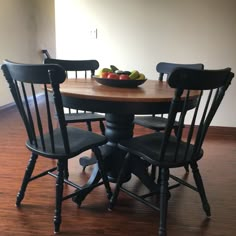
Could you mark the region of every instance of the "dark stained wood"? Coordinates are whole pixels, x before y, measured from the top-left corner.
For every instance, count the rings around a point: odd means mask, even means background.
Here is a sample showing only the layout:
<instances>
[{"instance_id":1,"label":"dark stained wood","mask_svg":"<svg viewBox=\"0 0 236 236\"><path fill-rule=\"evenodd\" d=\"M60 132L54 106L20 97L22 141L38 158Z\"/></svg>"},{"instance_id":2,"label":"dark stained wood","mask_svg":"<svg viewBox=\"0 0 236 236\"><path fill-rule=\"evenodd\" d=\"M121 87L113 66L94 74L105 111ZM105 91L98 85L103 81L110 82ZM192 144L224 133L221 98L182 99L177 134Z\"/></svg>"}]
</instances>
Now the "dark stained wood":
<instances>
[{"instance_id":1,"label":"dark stained wood","mask_svg":"<svg viewBox=\"0 0 236 236\"><path fill-rule=\"evenodd\" d=\"M169 202L168 219L168 236L234 236L236 231L235 217L236 207L236 140L235 129L212 127L204 145L205 157L199 162L212 212L212 217L210 221L206 220L204 212L201 208L199 196L188 188L182 187L172 190L172 196ZM0 236L32 236L37 235L44 236L53 235L53 220L55 179L48 176L30 183L20 209L15 208L15 201L29 157L29 153L25 146L26 133L18 113L13 109L0 113L0 159L1 163L0 178L1 187L0 192ZM107 211L108 202L103 187L99 187L90 194L79 209L70 199L63 202L63 220L60 235L65 236L79 235L86 236L96 235L101 236L119 236L123 235L142 236L157 236L157 222L159 222L159 213L132 199L121 192L116 208L111 212ZM77 158L69 162L70 178L79 182L85 181L89 176L90 166L84 174ZM131 189L146 192L134 176L127 186ZM40 158L36 169L54 166L53 161ZM192 182L192 175L186 176L182 167L173 173L187 178ZM135 135L147 133L151 130L136 126ZM67 186L66 194L74 190ZM100 132L98 127L94 127L94 131Z\"/></svg>"}]
</instances>

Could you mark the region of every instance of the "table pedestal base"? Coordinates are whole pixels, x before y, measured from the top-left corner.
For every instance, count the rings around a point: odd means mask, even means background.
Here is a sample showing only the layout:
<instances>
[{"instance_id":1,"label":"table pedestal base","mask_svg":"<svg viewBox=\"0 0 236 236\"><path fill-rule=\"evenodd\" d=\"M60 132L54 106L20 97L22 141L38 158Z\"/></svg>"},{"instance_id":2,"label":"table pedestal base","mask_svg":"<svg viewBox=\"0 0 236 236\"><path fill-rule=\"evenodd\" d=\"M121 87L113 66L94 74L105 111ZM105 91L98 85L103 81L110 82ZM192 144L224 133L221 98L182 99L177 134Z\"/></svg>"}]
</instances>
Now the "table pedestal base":
<instances>
[{"instance_id":1,"label":"table pedestal base","mask_svg":"<svg viewBox=\"0 0 236 236\"><path fill-rule=\"evenodd\" d=\"M134 125L133 123L134 115L130 114L121 115L119 114L106 114L106 127L105 134L108 139L108 143L100 148L103 156L105 164L105 168L110 182L116 182L116 180L118 175L126 153L120 150L117 146L120 140L128 139L133 137L133 129ZM148 170L148 166L147 162L143 161L139 158L135 156L131 156L130 163L125 173L124 178L122 182L126 182L131 179L131 174L136 175L145 186L151 191L156 191L159 189L159 185L154 182L153 178L149 175ZM97 184L101 178L98 168L96 163L93 170L90 178L86 185L82 189L78 191L78 195L73 198L74 203L75 202L80 206L82 202L85 198L93 189L93 184Z\"/></svg>"}]
</instances>

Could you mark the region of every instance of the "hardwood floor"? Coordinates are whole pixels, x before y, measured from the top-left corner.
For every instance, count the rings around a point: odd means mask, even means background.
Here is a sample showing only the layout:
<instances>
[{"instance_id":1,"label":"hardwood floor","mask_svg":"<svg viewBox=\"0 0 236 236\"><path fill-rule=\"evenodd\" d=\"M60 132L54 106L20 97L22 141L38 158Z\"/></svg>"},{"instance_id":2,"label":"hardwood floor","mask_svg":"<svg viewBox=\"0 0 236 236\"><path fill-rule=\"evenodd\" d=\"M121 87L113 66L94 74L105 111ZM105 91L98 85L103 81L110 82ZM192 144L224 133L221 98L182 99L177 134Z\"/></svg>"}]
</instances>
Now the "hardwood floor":
<instances>
[{"instance_id":1,"label":"hardwood floor","mask_svg":"<svg viewBox=\"0 0 236 236\"><path fill-rule=\"evenodd\" d=\"M236 232L236 161L236 134L234 129L231 134L224 134L224 129L218 129L218 132L210 132L204 145L205 151L205 156L199 165L212 211L212 220L206 220L204 212L201 207L200 199L197 193L185 187L180 187L172 191L172 196L169 202L168 221L168 236L234 236ZM0 236L14 236L53 235L54 192L55 178L45 177L30 183L20 209L16 209L15 204L16 195L20 186L27 162L30 155L24 144L26 137L25 131L17 113L14 109L10 109L4 113L0 112L0 159L1 163L0 180L1 184L0 195ZM157 234L159 219L159 213L121 193L118 202L112 213L107 210L108 203L104 189L101 185L90 194L79 209L70 199L63 202L62 217L62 223L60 235L65 236L79 235L84 236L100 235L111 236L129 235L136 236L153 236ZM70 178L79 182L86 181L92 168L85 169L87 173L83 173L77 157L69 162ZM131 181L127 184L129 188L139 191L146 191L134 176ZM37 169L54 165L53 161L39 158ZM135 135L150 131L138 127L135 130ZM184 176L185 172L183 168L179 168L174 174ZM74 190L70 187L65 187L66 193ZM192 182L191 173L187 178Z\"/></svg>"}]
</instances>

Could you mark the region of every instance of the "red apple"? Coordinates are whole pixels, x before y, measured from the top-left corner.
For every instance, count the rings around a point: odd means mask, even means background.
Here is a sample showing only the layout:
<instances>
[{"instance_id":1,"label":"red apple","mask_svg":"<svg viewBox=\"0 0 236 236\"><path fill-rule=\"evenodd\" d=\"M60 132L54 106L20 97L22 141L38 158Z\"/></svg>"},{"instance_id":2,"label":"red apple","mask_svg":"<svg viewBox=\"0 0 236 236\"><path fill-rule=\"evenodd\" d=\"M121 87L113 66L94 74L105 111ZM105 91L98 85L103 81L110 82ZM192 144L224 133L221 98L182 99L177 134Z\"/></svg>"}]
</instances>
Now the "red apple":
<instances>
[{"instance_id":1,"label":"red apple","mask_svg":"<svg viewBox=\"0 0 236 236\"><path fill-rule=\"evenodd\" d=\"M130 79L129 75L125 74L121 74L120 76L119 74L119 80L129 80Z\"/></svg>"},{"instance_id":2,"label":"red apple","mask_svg":"<svg viewBox=\"0 0 236 236\"><path fill-rule=\"evenodd\" d=\"M109 73L107 77L108 79L112 79L117 80L119 79L119 75L115 73Z\"/></svg>"},{"instance_id":3,"label":"red apple","mask_svg":"<svg viewBox=\"0 0 236 236\"><path fill-rule=\"evenodd\" d=\"M101 78L107 78L107 76L108 76L110 72L102 72L100 75Z\"/></svg>"}]
</instances>

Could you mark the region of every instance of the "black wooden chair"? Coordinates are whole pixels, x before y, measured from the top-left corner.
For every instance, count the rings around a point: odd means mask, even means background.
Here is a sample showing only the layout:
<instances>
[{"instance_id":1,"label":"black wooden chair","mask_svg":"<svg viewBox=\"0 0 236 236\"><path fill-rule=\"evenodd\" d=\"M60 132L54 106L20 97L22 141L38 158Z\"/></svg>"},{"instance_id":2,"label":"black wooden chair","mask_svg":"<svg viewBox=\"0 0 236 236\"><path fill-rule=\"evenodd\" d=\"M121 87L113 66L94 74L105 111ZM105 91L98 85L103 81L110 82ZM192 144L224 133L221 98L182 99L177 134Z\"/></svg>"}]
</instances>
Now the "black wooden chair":
<instances>
[{"instance_id":1,"label":"black wooden chair","mask_svg":"<svg viewBox=\"0 0 236 236\"><path fill-rule=\"evenodd\" d=\"M67 60L55 59L51 58L47 50L46 49L46 53L44 49L45 58L44 61L45 64L56 64L60 65L66 70L67 74L67 78L77 78L75 79L83 78L88 79L86 78L91 78L94 74L96 69L98 69L99 65L99 64L97 60ZM105 115L92 112L91 112L72 109L68 107L64 109L65 111L65 118L67 123L86 123L89 131L92 131L92 122L99 122L101 132L102 132L103 135L105 132L105 127L103 122L105 121ZM97 159L93 158L89 158L85 157L80 159L80 163L83 167L83 171L89 165L95 164Z\"/></svg>"},{"instance_id":2,"label":"black wooden chair","mask_svg":"<svg viewBox=\"0 0 236 236\"><path fill-rule=\"evenodd\" d=\"M62 99L59 88L60 84L66 79L66 72L61 66L49 64L47 65L38 65L16 64L12 62L5 61L2 67L5 77L9 84L10 90L18 109L26 129L28 136L28 140L25 145L31 151L31 156L27 167L25 173L21 187L16 200L16 206L20 206L25 194L26 188L30 182L46 175L52 176L56 178L56 201L54 220L54 231L59 232L61 221L62 201L77 196L82 187L72 182L67 179L67 163L69 159L74 157L87 150L92 149L96 156L99 168L103 181L93 186L95 187L101 184L105 185L108 197L109 199L112 194L106 174L103 167L103 162L99 147L107 142L105 136L93 133L86 130L70 126L67 126L63 110ZM44 171L41 173L33 176L33 172L35 167L38 156L51 159L57 160L57 166ZM50 103L49 98L48 86L51 86L54 101L54 105L58 115L58 120L59 126L52 117L54 112ZM68 196L63 196L63 187L64 183L68 184L77 190ZM43 95L39 96L35 93L38 86L42 90Z\"/></svg>"},{"instance_id":3,"label":"black wooden chair","mask_svg":"<svg viewBox=\"0 0 236 236\"><path fill-rule=\"evenodd\" d=\"M203 157L203 151L202 146L209 126L217 110L234 75L229 68L218 70L199 70L183 68L177 68L171 74L168 79L169 85L176 90L173 98L168 116L168 121L164 132L156 132L126 140L120 142L119 148L127 152L123 166L121 169L114 194L110 201L110 208L112 209L117 199L120 189L127 193L131 196L151 207L160 211L160 216L159 235L163 236L167 235L166 230L168 200L170 195L168 183L170 177L177 182L194 190L199 193L205 213L209 218L211 215L210 207L207 199L197 162ZM140 158L152 165L159 167L160 173L160 186L155 193L160 194L160 203L159 207L146 199L145 196L151 196L148 194L141 196L131 192L122 186L122 176L129 163L130 157L136 158ZM191 185L187 181L170 174L168 169L182 167L187 164L191 166L196 186ZM191 107L193 108L190 114L192 118L188 126L183 128L186 112ZM180 111L178 130L176 135L172 134L173 129L177 116L178 111ZM193 91L199 90L199 96L195 94L195 98L193 101Z\"/></svg>"},{"instance_id":4,"label":"black wooden chair","mask_svg":"<svg viewBox=\"0 0 236 236\"><path fill-rule=\"evenodd\" d=\"M78 77L78 73L82 71L84 72L83 77L84 79L89 78L94 75L95 71L99 66L99 65L98 61L94 60L65 60L49 58L46 58L44 61L45 64L57 64L62 66L67 72L67 78L70 78L68 77L79 79ZM105 116L96 113L84 111L80 111L68 108L67 112L65 114L65 118L67 123L76 123L80 122L87 123L88 130L92 132L91 122L100 122L100 128L102 133L104 134L105 130L105 128L103 122L105 120ZM88 76L88 70L90 73L89 77ZM74 73L70 74L73 70Z\"/></svg>"},{"instance_id":5,"label":"black wooden chair","mask_svg":"<svg viewBox=\"0 0 236 236\"><path fill-rule=\"evenodd\" d=\"M155 114L151 114L153 115L145 116L136 116L134 120L135 125L139 125L149 129L157 131L157 132L165 130L165 128L167 124L167 114L161 114L157 115ZM159 74L159 78L157 78L161 81L166 81L168 77L174 69L179 68L177 67L185 68L189 68L202 70L204 69L204 65L200 63L192 64L180 64L165 62L161 62L156 65L156 70ZM156 168L152 167L151 174L152 178L154 179L156 175ZM173 129L176 131L178 127L178 122L174 122ZM189 172L189 168L187 164L184 169L188 172Z\"/></svg>"}]
</instances>

